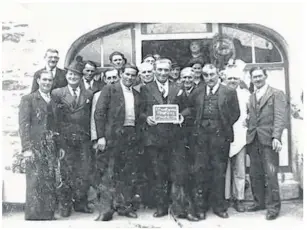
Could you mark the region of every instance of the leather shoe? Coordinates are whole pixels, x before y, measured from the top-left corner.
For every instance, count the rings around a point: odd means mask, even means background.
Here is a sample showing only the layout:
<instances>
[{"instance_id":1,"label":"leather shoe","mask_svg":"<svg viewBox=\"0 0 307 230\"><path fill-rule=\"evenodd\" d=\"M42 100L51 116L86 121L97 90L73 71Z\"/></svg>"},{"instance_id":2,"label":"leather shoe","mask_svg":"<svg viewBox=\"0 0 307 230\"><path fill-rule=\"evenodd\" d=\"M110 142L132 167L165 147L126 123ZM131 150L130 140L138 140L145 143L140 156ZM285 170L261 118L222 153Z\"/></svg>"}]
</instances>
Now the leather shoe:
<instances>
[{"instance_id":1,"label":"leather shoe","mask_svg":"<svg viewBox=\"0 0 307 230\"><path fill-rule=\"evenodd\" d=\"M86 205L84 206L75 206L74 208L75 212L89 213L93 213L93 210L91 209Z\"/></svg>"},{"instance_id":2,"label":"leather shoe","mask_svg":"<svg viewBox=\"0 0 307 230\"><path fill-rule=\"evenodd\" d=\"M279 214L278 212L267 212L266 216L266 220L273 220L277 218Z\"/></svg>"},{"instance_id":3,"label":"leather shoe","mask_svg":"<svg viewBox=\"0 0 307 230\"><path fill-rule=\"evenodd\" d=\"M125 214L126 217L133 218L137 218L138 216L135 212L131 211L127 212Z\"/></svg>"},{"instance_id":4,"label":"leather shoe","mask_svg":"<svg viewBox=\"0 0 307 230\"><path fill-rule=\"evenodd\" d=\"M241 200L237 200L234 204L233 206L236 211L239 212L245 212L245 208L243 204L243 201Z\"/></svg>"},{"instance_id":5,"label":"leather shoe","mask_svg":"<svg viewBox=\"0 0 307 230\"><path fill-rule=\"evenodd\" d=\"M206 214L204 211L203 213L199 213L196 215L199 219L200 220L205 220L206 218Z\"/></svg>"},{"instance_id":6,"label":"leather shoe","mask_svg":"<svg viewBox=\"0 0 307 230\"><path fill-rule=\"evenodd\" d=\"M222 218L229 218L229 216L227 212L222 212L224 211L220 212L215 212L213 213Z\"/></svg>"},{"instance_id":7,"label":"leather shoe","mask_svg":"<svg viewBox=\"0 0 307 230\"><path fill-rule=\"evenodd\" d=\"M168 214L168 211L165 209L157 209L157 210L154 214L153 216L159 218L157 217L162 217Z\"/></svg>"},{"instance_id":8,"label":"leather shoe","mask_svg":"<svg viewBox=\"0 0 307 230\"><path fill-rule=\"evenodd\" d=\"M196 222L200 220L195 216L193 214L189 213L188 215L187 213L186 219L192 222Z\"/></svg>"},{"instance_id":9,"label":"leather shoe","mask_svg":"<svg viewBox=\"0 0 307 230\"><path fill-rule=\"evenodd\" d=\"M264 210L265 208L265 207L260 205L254 204L252 205L247 207L246 211L249 212L256 212L254 211Z\"/></svg>"},{"instance_id":10,"label":"leather shoe","mask_svg":"<svg viewBox=\"0 0 307 230\"><path fill-rule=\"evenodd\" d=\"M71 208L64 208L60 210L60 215L63 217L69 217L70 216L72 211Z\"/></svg>"},{"instance_id":11,"label":"leather shoe","mask_svg":"<svg viewBox=\"0 0 307 230\"><path fill-rule=\"evenodd\" d=\"M105 214L100 214L95 221L109 221L113 219L113 216L114 212L115 211L111 210L104 213Z\"/></svg>"}]
</instances>

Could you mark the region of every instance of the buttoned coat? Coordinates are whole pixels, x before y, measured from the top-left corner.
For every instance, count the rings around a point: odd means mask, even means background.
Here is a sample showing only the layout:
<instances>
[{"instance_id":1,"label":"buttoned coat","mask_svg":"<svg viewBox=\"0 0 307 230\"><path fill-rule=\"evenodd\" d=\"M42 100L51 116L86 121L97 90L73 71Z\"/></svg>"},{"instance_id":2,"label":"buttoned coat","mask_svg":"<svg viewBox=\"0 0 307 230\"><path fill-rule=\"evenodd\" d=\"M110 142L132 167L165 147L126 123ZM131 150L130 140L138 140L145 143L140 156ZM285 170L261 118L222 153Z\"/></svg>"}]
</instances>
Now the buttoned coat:
<instances>
[{"instance_id":1,"label":"buttoned coat","mask_svg":"<svg viewBox=\"0 0 307 230\"><path fill-rule=\"evenodd\" d=\"M233 125L238 119L240 115L240 110L236 91L231 89L221 84L219 85L218 102L218 107L221 120L222 124L221 134L226 137L227 141L233 142L234 138L233 129ZM197 87L190 96L188 108L183 111L181 115L188 116L192 116L194 119L194 130L193 135L197 136L200 132L201 122L203 116L204 106L204 101L207 94L207 88L205 84L204 85Z\"/></svg>"},{"instance_id":2,"label":"buttoned coat","mask_svg":"<svg viewBox=\"0 0 307 230\"><path fill-rule=\"evenodd\" d=\"M268 86L267 90L263 96L260 100L259 105L257 105L256 96L254 92L250 97L249 102L249 111L248 127L246 139L247 143L248 144L252 143L256 135L257 135L259 142L264 145L272 146L272 139L275 138L281 141L281 137L284 129L286 128L287 110L287 103L285 95L282 91L269 86Z\"/></svg>"},{"instance_id":3,"label":"buttoned coat","mask_svg":"<svg viewBox=\"0 0 307 230\"><path fill-rule=\"evenodd\" d=\"M178 133L180 133L175 131L178 130L178 125L170 124L158 124L153 126L149 126L146 122L145 123L143 129L144 129L142 137L144 142L144 146L163 146L167 145L176 139ZM149 83L141 88L141 97L142 101L141 106L141 118L146 121L148 116L153 116L153 105L160 105L164 104L161 92L159 90L156 81ZM179 104L179 110L183 110L183 96L182 98L183 91L180 86L174 83L169 82L169 91L167 99L167 104Z\"/></svg>"}]
</instances>

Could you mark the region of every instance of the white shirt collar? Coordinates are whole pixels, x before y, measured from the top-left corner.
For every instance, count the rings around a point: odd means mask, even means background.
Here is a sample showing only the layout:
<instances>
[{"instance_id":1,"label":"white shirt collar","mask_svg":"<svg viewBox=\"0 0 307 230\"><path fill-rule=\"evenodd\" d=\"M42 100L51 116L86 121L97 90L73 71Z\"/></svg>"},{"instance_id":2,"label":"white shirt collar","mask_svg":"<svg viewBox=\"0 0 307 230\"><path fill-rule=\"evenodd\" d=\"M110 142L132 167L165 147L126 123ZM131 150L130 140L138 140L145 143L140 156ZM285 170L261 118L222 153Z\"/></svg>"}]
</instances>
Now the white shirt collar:
<instances>
[{"instance_id":1,"label":"white shirt collar","mask_svg":"<svg viewBox=\"0 0 307 230\"><path fill-rule=\"evenodd\" d=\"M131 92L132 90L132 86L128 87L123 84L122 80L120 80L120 83L123 90Z\"/></svg>"},{"instance_id":2,"label":"white shirt collar","mask_svg":"<svg viewBox=\"0 0 307 230\"><path fill-rule=\"evenodd\" d=\"M45 67L47 71L51 71L53 75L53 79L55 77L56 73L56 68L58 67L56 67L51 70L51 69L48 65Z\"/></svg>"},{"instance_id":3,"label":"white shirt collar","mask_svg":"<svg viewBox=\"0 0 307 230\"><path fill-rule=\"evenodd\" d=\"M160 92L162 93L163 92L163 88L165 92L164 95L165 96L167 96L169 91L169 80L168 80L163 84L156 79L157 80L155 80L158 86Z\"/></svg>"},{"instance_id":4,"label":"white shirt collar","mask_svg":"<svg viewBox=\"0 0 307 230\"><path fill-rule=\"evenodd\" d=\"M91 88L93 85L94 79L93 79L88 83L84 77L83 76L83 81L85 85L86 85L90 84Z\"/></svg>"},{"instance_id":5,"label":"white shirt collar","mask_svg":"<svg viewBox=\"0 0 307 230\"><path fill-rule=\"evenodd\" d=\"M189 95L191 92L194 88L194 86L193 86L188 90L185 91L188 92Z\"/></svg>"},{"instance_id":6,"label":"white shirt collar","mask_svg":"<svg viewBox=\"0 0 307 230\"><path fill-rule=\"evenodd\" d=\"M72 96L74 95L74 93L73 88L69 85L68 84L68 88ZM76 93L78 97L80 93L80 88L79 85L76 89Z\"/></svg>"},{"instance_id":7,"label":"white shirt collar","mask_svg":"<svg viewBox=\"0 0 307 230\"><path fill-rule=\"evenodd\" d=\"M268 84L265 84L264 86L259 89L257 89L255 90L256 96L258 100L263 96L264 96L264 95L268 88Z\"/></svg>"},{"instance_id":8,"label":"white shirt collar","mask_svg":"<svg viewBox=\"0 0 307 230\"><path fill-rule=\"evenodd\" d=\"M49 103L51 99L50 95L50 91L49 93L46 93L42 92L40 89L38 90L43 99L48 103Z\"/></svg>"},{"instance_id":9,"label":"white shirt collar","mask_svg":"<svg viewBox=\"0 0 307 230\"><path fill-rule=\"evenodd\" d=\"M220 83L219 81L212 89L212 93L215 94L219 87ZM210 88L207 84L207 94L208 96L210 92Z\"/></svg>"}]
</instances>

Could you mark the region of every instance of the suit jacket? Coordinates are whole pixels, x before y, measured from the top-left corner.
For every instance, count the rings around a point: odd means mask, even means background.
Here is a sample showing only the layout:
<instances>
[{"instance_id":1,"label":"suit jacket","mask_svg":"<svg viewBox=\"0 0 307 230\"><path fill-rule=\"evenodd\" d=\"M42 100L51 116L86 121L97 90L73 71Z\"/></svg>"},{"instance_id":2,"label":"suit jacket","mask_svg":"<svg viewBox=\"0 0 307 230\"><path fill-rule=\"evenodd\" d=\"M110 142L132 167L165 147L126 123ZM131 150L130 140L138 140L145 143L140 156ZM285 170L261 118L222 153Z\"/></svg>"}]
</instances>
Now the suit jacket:
<instances>
[{"instance_id":1,"label":"suit jacket","mask_svg":"<svg viewBox=\"0 0 307 230\"><path fill-rule=\"evenodd\" d=\"M92 88L89 90L94 94L102 89L105 84L103 81L99 80L94 80ZM85 89L84 81L85 80L81 79L80 86L81 89Z\"/></svg>"},{"instance_id":2,"label":"suit jacket","mask_svg":"<svg viewBox=\"0 0 307 230\"><path fill-rule=\"evenodd\" d=\"M54 80L52 88L52 90L56 88L60 88L66 86L67 84L66 75L66 71L56 67L56 75L54 76ZM33 79L32 85L31 92L32 93L38 90L39 86L38 85L37 80L40 74L43 70L46 70L45 66L44 68L39 70L35 72Z\"/></svg>"},{"instance_id":3,"label":"suit jacket","mask_svg":"<svg viewBox=\"0 0 307 230\"><path fill-rule=\"evenodd\" d=\"M47 104L43 98L37 90L36 92L26 95L21 98L21 102L19 108L19 130L21 139L22 151L30 150L41 143L41 138L47 130L47 114L48 116L47 108ZM54 96L51 96L50 106L51 104L55 122L53 123L57 126L50 127L54 132L58 132L57 120L56 107L56 100Z\"/></svg>"},{"instance_id":4,"label":"suit jacket","mask_svg":"<svg viewBox=\"0 0 307 230\"><path fill-rule=\"evenodd\" d=\"M254 92L250 97L249 102L249 114L247 135L246 139L248 144L252 143L257 133L258 140L262 145L272 146L272 139L275 138L281 141L282 132L286 128L287 108L287 104L285 95L282 91L269 86L267 90L263 97L260 100L260 104L257 110L256 97Z\"/></svg>"},{"instance_id":5,"label":"suit jacket","mask_svg":"<svg viewBox=\"0 0 307 230\"><path fill-rule=\"evenodd\" d=\"M78 139L90 139L90 119L91 107L92 99L93 95L91 91L82 89L80 91L80 95L76 107L73 107L74 102L74 98L71 94L69 90L68 86L59 88L52 91L52 95L56 96L57 100L58 107L57 111L58 113L61 130L61 132L65 137L69 138L73 136Z\"/></svg>"},{"instance_id":6,"label":"suit jacket","mask_svg":"<svg viewBox=\"0 0 307 230\"><path fill-rule=\"evenodd\" d=\"M222 124L221 134L225 136L229 142L233 142L234 138L233 129L233 125L238 119L240 115L240 110L236 91L231 89L224 85L220 84L219 87L218 104L219 112ZM204 108L204 100L207 95L207 88L205 84L201 85L202 86L197 87L195 91L191 95L188 108L183 111L182 114L184 116L191 116L195 119L194 126L194 135L198 135L200 131L201 124Z\"/></svg>"},{"instance_id":7,"label":"suit jacket","mask_svg":"<svg viewBox=\"0 0 307 230\"><path fill-rule=\"evenodd\" d=\"M170 124L158 124L154 126L149 126L145 121L144 128L143 126L144 131L142 136L144 139L144 146L163 146L168 145L170 141L176 140L178 132L178 125ZM141 106L141 116L140 114L142 120L146 121L147 117L153 115L153 105L163 104L163 100L161 92L159 91L157 83L154 81L141 88L141 97L142 101ZM169 91L167 100L167 104L179 104L179 110L182 110L184 106L183 99L183 91L180 86L174 83L169 82Z\"/></svg>"},{"instance_id":8,"label":"suit jacket","mask_svg":"<svg viewBox=\"0 0 307 230\"><path fill-rule=\"evenodd\" d=\"M120 82L115 83L117 84L107 85L102 90L96 105L96 109L94 115L96 127L97 135L97 139L104 137L106 138L107 144L109 146L113 146L117 144L117 141L121 136L123 130L125 118L125 100L122 88ZM134 98L135 120L136 124L135 125L138 133L138 129L140 122L139 117L140 101L139 94L136 90L132 89L133 91Z\"/></svg>"}]
</instances>

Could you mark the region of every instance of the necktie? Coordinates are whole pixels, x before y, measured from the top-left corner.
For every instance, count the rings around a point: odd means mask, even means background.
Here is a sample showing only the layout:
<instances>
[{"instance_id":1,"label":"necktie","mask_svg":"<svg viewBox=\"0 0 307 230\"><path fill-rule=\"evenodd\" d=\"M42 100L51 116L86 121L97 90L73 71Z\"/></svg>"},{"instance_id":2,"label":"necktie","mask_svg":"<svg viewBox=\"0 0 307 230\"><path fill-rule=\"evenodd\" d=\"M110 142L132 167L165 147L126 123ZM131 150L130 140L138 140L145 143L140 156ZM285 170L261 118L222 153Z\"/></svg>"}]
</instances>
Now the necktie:
<instances>
[{"instance_id":1,"label":"necktie","mask_svg":"<svg viewBox=\"0 0 307 230\"><path fill-rule=\"evenodd\" d=\"M74 96L73 107L75 108L77 106L78 98L76 91L76 89L73 89L73 98Z\"/></svg>"},{"instance_id":2,"label":"necktie","mask_svg":"<svg viewBox=\"0 0 307 230\"><path fill-rule=\"evenodd\" d=\"M91 81L90 80L86 80L87 85L88 85L87 89L91 90L92 86L91 88Z\"/></svg>"},{"instance_id":3,"label":"necktie","mask_svg":"<svg viewBox=\"0 0 307 230\"><path fill-rule=\"evenodd\" d=\"M208 88L210 89L209 92L209 96L212 96L213 94L213 88Z\"/></svg>"}]
</instances>

